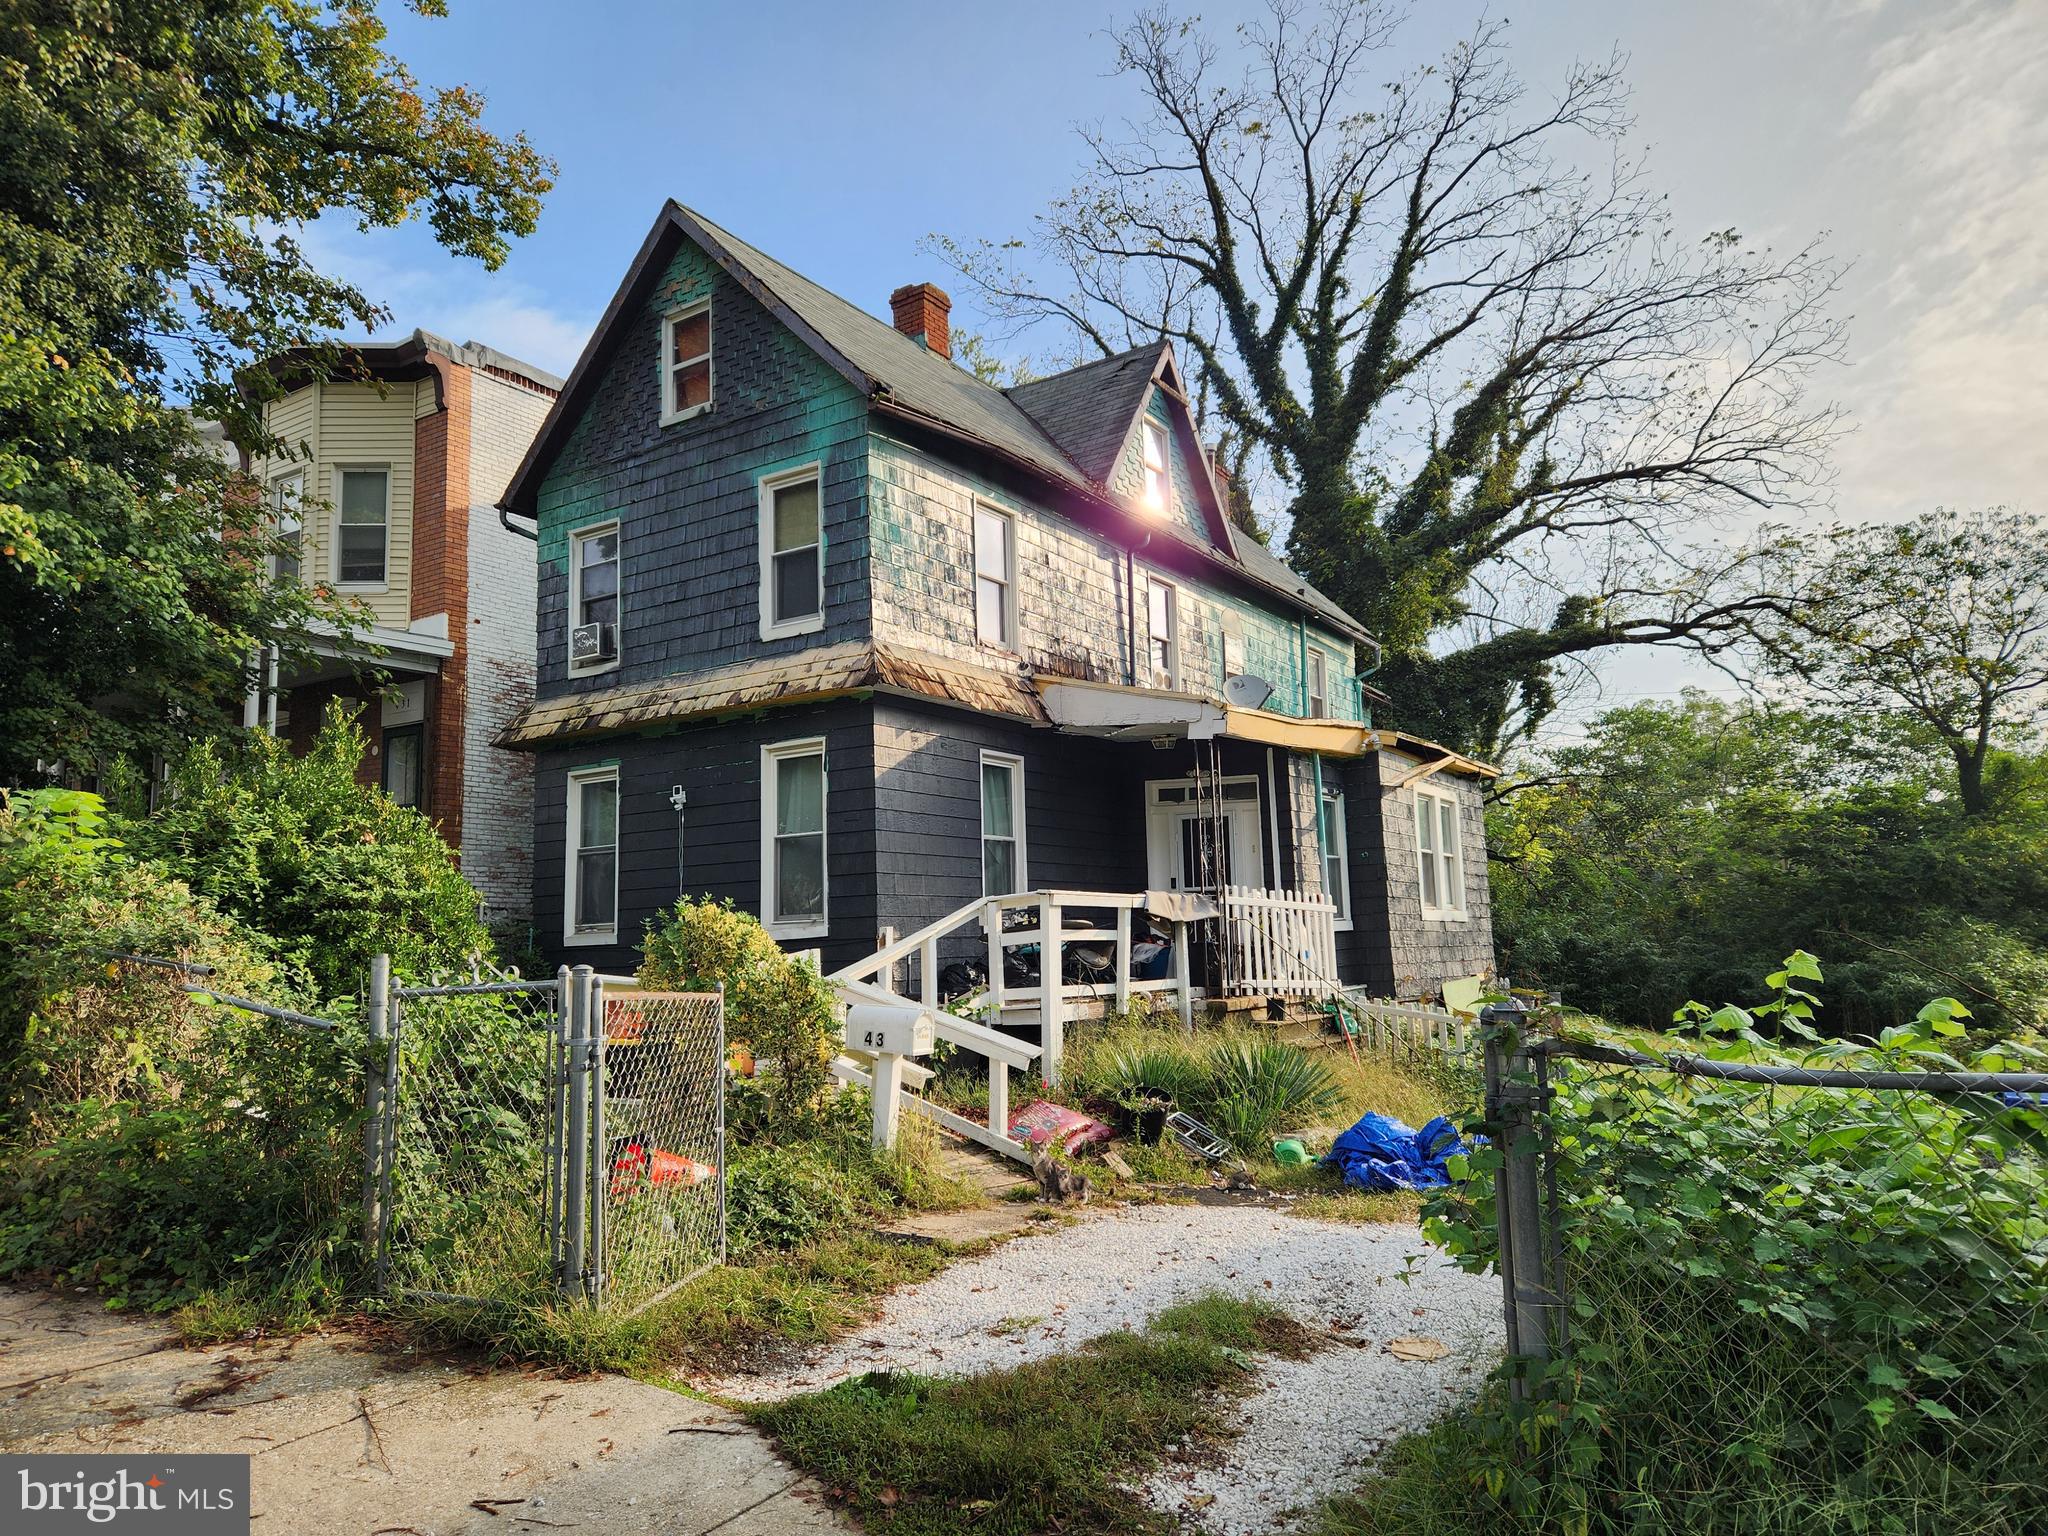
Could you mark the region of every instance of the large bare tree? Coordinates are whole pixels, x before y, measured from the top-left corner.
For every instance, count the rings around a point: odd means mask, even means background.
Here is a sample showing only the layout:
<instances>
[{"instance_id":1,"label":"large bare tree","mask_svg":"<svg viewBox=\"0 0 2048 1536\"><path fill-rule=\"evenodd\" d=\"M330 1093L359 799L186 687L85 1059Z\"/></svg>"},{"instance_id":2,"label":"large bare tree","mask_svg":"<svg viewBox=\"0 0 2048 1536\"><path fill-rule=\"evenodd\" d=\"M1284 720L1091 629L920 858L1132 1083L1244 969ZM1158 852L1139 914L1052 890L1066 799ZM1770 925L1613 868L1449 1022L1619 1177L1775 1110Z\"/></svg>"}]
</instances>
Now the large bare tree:
<instances>
[{"instance_id":1,"label":"large bare tree","mask_svg":"<svg viewBox=\"0 0 2048 1536\"><path fill-rule=\"evenodd\" d=\"M1750 246L1729 230L1685 241L1621 140L1630 126L1620 57L1573 68L1551 96L1528 88L1509 65L1504 24L1488 23L1436 65L1381 85L1377 74L1396 22L1381 0L1272 0L1267 18L1223 42L1196 23L1150 9L1115 34L1116 64L1143 104L1128 123L1085 130L1085 170L1024 241L936 241L1007 341L1057 334L1056 348L1089 356L1164 332L1191 362L1202 407L1238 477L1255 470L1281 490L1293 564L1381 636L1400 722L1470 747L1496 751L1555 707L1560 666L1618 644L1686 644L1714 651L1736 640L1756 599L1754 553L1722 543L1732 525L1822 495L1836 409L1806 398L1811 372L1838 354L1841 329L1826 307L1837 269L1814 245L1782 253Z\"/></svg>"}]
</instances>

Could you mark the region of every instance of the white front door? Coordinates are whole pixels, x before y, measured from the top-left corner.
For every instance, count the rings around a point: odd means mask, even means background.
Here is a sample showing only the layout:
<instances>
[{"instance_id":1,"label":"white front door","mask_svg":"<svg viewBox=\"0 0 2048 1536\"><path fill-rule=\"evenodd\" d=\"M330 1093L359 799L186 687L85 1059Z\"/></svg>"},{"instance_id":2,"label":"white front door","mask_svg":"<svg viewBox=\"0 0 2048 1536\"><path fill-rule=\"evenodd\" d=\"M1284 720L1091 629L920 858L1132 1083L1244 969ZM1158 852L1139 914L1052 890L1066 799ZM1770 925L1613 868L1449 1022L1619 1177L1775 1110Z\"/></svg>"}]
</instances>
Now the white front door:
<instances>
[{"instance_id":1,"label":"white front door","mask_svg":"<svg viewBox=\"0 0 2048 1536\"><path fill-rule=\"evenodd\" d=\"M1212 790L1199 800L1193 779L1147 782L1148 882L1151 889L1200 890L1220 885L1264 886L1258 780L1248 776L1223 780L1220 829Z\"/></svg>"}]
</instances>

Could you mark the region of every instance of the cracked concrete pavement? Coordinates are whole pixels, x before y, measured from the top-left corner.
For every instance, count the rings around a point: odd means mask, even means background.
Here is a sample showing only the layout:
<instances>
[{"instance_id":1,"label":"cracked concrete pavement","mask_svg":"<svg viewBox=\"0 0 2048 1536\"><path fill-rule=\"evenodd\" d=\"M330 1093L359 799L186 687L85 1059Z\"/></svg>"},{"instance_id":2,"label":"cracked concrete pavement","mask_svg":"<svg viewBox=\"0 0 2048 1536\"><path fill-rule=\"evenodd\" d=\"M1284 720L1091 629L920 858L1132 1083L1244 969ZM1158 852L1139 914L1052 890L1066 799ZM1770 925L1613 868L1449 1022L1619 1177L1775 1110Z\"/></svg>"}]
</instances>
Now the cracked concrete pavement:
<instances>
[{"instance_id":1,"label":"cracked concrete pavement","mask_svg":"<svg viewBox=\"0 0 2048 1536\"><path fill-rule=\"evenodd\" d=\"M542 1371L488 1368L434 1354L385 1352L344 1331L185 1350L162 1323L108 1314L87 1299L0 1288L0 1448L10 1452L248 1452L252 1458L252 1529L260 1535L467 1536L581 1528L621 1536L771 1536L842 1530L814 1485L780 1462L762 1437L728 1411L616 1375L570 1378Z\"/></svg>"}]
</instances>

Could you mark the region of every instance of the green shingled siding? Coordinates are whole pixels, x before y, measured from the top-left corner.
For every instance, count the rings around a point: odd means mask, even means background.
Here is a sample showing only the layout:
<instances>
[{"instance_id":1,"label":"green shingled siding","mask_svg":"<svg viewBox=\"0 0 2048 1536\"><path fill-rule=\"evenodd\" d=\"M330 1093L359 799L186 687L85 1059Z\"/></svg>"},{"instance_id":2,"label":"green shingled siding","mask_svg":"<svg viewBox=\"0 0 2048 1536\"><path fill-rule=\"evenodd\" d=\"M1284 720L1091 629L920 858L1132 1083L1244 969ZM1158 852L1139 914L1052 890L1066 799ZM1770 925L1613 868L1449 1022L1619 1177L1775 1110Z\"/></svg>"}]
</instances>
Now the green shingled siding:
<instances>
[{"instance_id":1,"label":"green shingled siding","mask_svg":"<svg viewBox=\"0 0 2048 1536\"><path fill-rule=\"evenodd\" d=\"M1173 488L1173 514L1177 520L1206 543L1213 538L1199 500L1197 467L1190 462L1179 434L1174 429L1174 405L1156 386L1149 392L1145 415L1167 430L1169 472ZM1133 433L1110 477L1109 490L1136 505L1143 488L1143 432Z\"/></svg>"},{"instance_id":2,"label":"green shingled siding","mask_svg":"<svg viewBox=\"0 0 2048 1536\"><path fill-rule=\"evenodd\" d=\"M877 433L868 454L873 623L878 636L975 663L1007 668L1021 659L1029 668L1122 683L1130 651L1123 550L1048 508L934 455ZM1292 613L1175 572L1159 572L1178 589L1182 686L1220 697L1226 615L1244 637L1246 669L1276 685L1269 709L1300 714L1302 634ZM973 507L978 500L1010 512L1016 520L1020 642L1014 654L982 645L976 633L973 593ZM1330 711L1339 718L1357 719L1351 642L1311 621L1307 639L1329 655ZM1144 644L1148 565L1141 551L1136 561L1135 588L1139 644Z\"/></svg>"}]
</instances>

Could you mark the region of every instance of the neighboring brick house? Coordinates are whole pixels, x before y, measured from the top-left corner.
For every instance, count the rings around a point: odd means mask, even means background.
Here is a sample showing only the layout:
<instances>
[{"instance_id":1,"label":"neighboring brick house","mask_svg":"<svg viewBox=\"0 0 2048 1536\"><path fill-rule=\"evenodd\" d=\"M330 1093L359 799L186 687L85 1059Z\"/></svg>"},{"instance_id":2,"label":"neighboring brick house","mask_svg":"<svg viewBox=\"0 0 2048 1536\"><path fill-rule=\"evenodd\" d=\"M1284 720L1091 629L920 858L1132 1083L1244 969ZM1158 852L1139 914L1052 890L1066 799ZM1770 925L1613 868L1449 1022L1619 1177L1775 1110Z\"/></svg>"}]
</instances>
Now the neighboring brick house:
<instances>
[{"instance_id":1,"label":"neighboring brick house","mask_svg":"<svg viewBox=\"0 0 2048 1536\"><path fill-rule=\"evenodd\" d=\"M683 893L728 897L761 916L773 935L838 967L985 896L1011 890L1160 891L1228 884L1332 896L1338 905L1341 980L1408 996L1493 966L1480 796L1486 765L1370 725L1374 692L1357 663L1378 650L1359 624L1229 522L1169 345L1156 343L1005 392L949 361L948 299L928 284L892 294L893 326L858 309L673 202L665 206L500 505L538 523L538 696L502 740L535 754L535 925L547 955L628 970L644 923Z\"/></svg>"},{"instance_id":2,"label":"neighboring brick house","mask_svg":"<svg viewBox=\"0 0 2048 1536\"><path fill-rule=\"evenodd\" d=\"M269 365L287 389L265 407L266 425L290 446L289 456L251 464L282 527L299 535L298 574L360 602L371 622L359 642L320 641L315 661L285 671L250 697L249 721L305 746L335 696L359 702L370 745L359 775L434 819L484 898L493 923L515 924L529 917L531 896L532 759L496 746L497 737L533 698L535 580L532 535L504 518L495 506L563 385L561 379L474 342L455 344L421 330L400 341L352 345L333 379L302 379L302 359L290 355Z\"/></svg>"}]
</instances>

